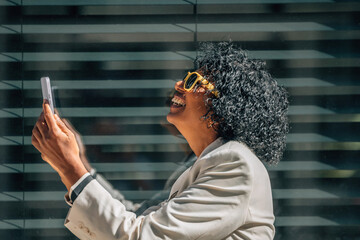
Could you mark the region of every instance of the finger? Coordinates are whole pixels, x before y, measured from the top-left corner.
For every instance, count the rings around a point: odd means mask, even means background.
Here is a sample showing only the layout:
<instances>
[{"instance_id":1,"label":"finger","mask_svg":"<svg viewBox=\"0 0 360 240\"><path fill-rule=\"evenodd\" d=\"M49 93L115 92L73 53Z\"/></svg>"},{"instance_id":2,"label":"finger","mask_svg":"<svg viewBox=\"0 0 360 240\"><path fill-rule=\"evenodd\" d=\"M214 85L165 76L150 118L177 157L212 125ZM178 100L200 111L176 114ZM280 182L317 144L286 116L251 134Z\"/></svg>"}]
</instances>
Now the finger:
<instances>
[{"instance_id":1,"label":"finger","mask_svg":"<svg viewBox=\"0 0 360 240\"><path fill-rule=\"evenodd\" d=\"M44 121L44 113L43 110L39 116L38 121Z\"/></svg>"},{"instance_id":2,"label":"finger","mask_svg":"<svg viewBox=\"0 0 360 240\"><path fill-rule=\"evenodd\" d=\"M40 144L35 135L32 135L31 140L33 146L40 152Z\"/></svg>"},{"instance_id":3,"label":"finger","mask_svg":"<svg viewBox=\"0 0 360 240\"><path fill-rule=\"evenodd\" d=\"M50 130L56 130L57 128L56 119L55 121L54 115L51 111L51 109L47 101L44 101L43 106L44 116L47 124Z\"/></svg>"},{"instance_id":4,"label":"finger","mask_svg":"<svg viewBox=\"0 0 360 240\"><path fill-rule=\"evenodd\" d=\"M45 120L42 120L42 121L39 119L36 124L35 126L37 131L39 131L41 135L41 136L45 136L47 133L49 129L48 128L47 124L46 124Z\"/></svg>"},{"instance_id":5,"label":"finger","mask_svg":"<svg viewBox=\"0 0 360 240\"><path fill-rule=\"evenodd\" d=\"M66 126L76 137L79 136L80 136L79 132L77 131L71 123L71 122L64 118L61 118L62 121Z\"/></svg>"},{"instance_id":6,"label":"finger","mask_svg":"<svg viewBox=\"0 0 360 240\"><path fill-rule=\"evenodd\" d=\"M70 131L74 134L78 147L81 153L82 152L84 155L86 150L84 143L83 145L82 137L79 132L75 130L75 129L72 125L67 119L63 118L61 119L62 121Z\"/></svg>"},{"instance_id":7,"label":"finger","mask_svg":"<svg viewBox=\"0 0 360 240\"><path fill-rule=\"evenodd\" d=\"M74 129L72 125L67 119L63 118L61 119L62 121L66 126L69 130L73 131L73 129Z\"/></svg>"},{"instance_id":8,"label":"finger","mask_svg":"<svg viewBox=\"0 0 360 240\"><path fill-rule=\"evenodd\" d=\"M43 136L39 130L37 126L35 126L32 132L32 136L34 136L39 143L39 140L41 140Z\"/></svg>"},{"instance_id":9,"label":"finger","mask_svg":"<svg viewBox=\"0 0 360 240\"><path fill-rule=\"evenodd\" d=\"M60 129L62 131L66 133L70 132L69 131L71 132L65 124L60 118L57 114L53 115L55 116L55 118L57 125Z\"/></svg>"},{"instance_id":10,"label":"finger","mask_svg":"<svg viewBox=\"0 0 360 240\"><path fill-rule=\"evenodd\" d=\"M37 148L38 145L39 147L39 143L35 135L34 134L31 136L31 140L32 144L33 145Z\"/></svg>"},{"instance_id":11,"label":"finger","mask_svg":"<svg viewBox=\"0 0 360 240\"><path fill-rule=\"evenodd\" d=\"M44 113L43 110L39 116L38 120L36 121L41 122L45 122L46 124L44 116Z\"/></svg>"}]
</instances>

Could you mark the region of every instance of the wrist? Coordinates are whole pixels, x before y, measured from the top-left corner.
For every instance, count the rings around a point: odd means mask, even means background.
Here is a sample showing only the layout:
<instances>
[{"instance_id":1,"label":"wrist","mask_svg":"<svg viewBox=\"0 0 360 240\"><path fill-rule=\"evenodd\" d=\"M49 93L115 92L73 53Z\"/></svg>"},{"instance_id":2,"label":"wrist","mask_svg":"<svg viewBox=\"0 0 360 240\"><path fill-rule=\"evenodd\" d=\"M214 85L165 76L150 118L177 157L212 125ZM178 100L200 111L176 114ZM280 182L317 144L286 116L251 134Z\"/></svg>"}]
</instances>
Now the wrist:
<instances>
[{"instance_id":1,"label":"wrist","mask_svg":"<svg viewBox=\"0 0 360 240\"><path fill-rule=\"evenodd\" d=\"M86 168L88 172L90 172L92 168L90 164L88 159L87 158L86 154L84 153L80 153L80 158L85 168Z\"/></svg>"},{"instance_id":2,"label":"wrist","mask_svg":"<svg viewBox=\"0 0 360 240\"><path fill-rule=\"evenodd\" d=\"M61 179L68 191L70 190L71 186L73 186L84 174L88 172L84 166L85 165L79 164L78 165L69 167L60 174Z\"/></svg>"}]
</instances>

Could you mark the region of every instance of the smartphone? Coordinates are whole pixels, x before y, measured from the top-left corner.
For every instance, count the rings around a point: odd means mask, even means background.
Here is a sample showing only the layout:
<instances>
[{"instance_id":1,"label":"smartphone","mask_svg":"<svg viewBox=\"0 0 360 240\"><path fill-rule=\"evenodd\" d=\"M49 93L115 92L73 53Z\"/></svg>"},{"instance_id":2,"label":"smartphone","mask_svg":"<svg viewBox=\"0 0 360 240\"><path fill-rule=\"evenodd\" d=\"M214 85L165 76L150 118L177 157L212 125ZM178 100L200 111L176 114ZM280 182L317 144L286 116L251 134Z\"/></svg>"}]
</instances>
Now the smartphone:
<instances>
[{"instance_id":1,"label":"smartphone","mask_svg":"<svg viewBox=\"0 0 360 240\"><path fill-rule=\"evenodd\" d=\"M48 77L43 77L40 79L41 83L42 91L43 99L49 100L48 101L52 112L54 115L54 100L53 96L52 91L50 80L50 78Z\"/></svg>"}]
</instances>

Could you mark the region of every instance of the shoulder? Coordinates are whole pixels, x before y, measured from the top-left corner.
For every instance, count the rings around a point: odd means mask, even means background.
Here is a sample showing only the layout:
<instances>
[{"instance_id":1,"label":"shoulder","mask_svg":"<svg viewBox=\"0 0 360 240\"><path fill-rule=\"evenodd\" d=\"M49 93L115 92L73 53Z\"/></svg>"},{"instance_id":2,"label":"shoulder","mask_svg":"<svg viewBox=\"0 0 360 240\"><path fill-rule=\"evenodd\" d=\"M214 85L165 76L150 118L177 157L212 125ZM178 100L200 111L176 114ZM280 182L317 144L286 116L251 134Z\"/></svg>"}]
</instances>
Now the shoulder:
<instances>
[{"instance_id":1,"label":"shoulder","mask_svg":"<svg viewBox=\"0 0 360 240\"><path fill-rule=\"evenodd\" d=\"M231 155L235 155L244 158L257 158L255 154L252 152L250 148L249 148L244 144L238 141L228 141L226 142L208 154L208 157L214 156L220 154Z\"/></svg>"},{"instance_id":2,"label":"shoulder","mask_svg":"<svg viewBox=\"0 0 360 240\"><path fill-rule=\"evenodd\" d=\"M194 167L199 167L199 172L206 171L209 169L229 170L233 170L235 169L240 170L243 174L245 173L250 176L256 175L259 173L267 172L267 171L264 165L252 151L252 150L242 143L237 141L229 141L214 149L210 152L198 159L194 165Z\"/></svg>"},{"instance_id":3,"label":"shoulder","mask_svg":"<svg viewBox=\"0 0 360 240\"><path fill-rule=\"evenodd\" d=\"M238 160L242 160L242 161L251 163L252 162L261 162L257 157L252 151L252 150L242 143L237 141L229 141L224 143L218 147L214 149L205 155L198 159L198 162L206 162L216 164L216 163L225 162L229 162Z\"/></svg>"}]
</instances>

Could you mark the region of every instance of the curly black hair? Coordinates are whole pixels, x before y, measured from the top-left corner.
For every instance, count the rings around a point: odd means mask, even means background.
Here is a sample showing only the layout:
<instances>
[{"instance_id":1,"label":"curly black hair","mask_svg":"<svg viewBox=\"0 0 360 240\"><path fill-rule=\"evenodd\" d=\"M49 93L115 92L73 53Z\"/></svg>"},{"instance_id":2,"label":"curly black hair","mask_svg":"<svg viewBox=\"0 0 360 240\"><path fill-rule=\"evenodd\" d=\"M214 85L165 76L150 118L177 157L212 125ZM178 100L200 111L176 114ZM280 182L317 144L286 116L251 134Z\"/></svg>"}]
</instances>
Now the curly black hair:
<instances>
[{"instance_id":1,"label":"curly black hair","mask_svg":"<svg viewBox=\"0 0 360 240\"><path fill-rule=\"evenodd\" d=\"M201 70L206 78L214 84L219 93L218 98L210 93L207 103L208 111L203 119L209 119L214 123L219 123L213 125L220 136L226 140L234 140L245 143L251 149L252 149L259 159L269 164L275 164L279 162L282 157L285 146L286 135L289 130L289 126L287 114L289 104L286 90L277 84L276 80L269 74L265 67L265 62L261 60L250 59L245 51L240 49L230 42L222 42L218 43L201 43L198 55L195 60L195 67Z\"/></svg>"}]
</instances>

